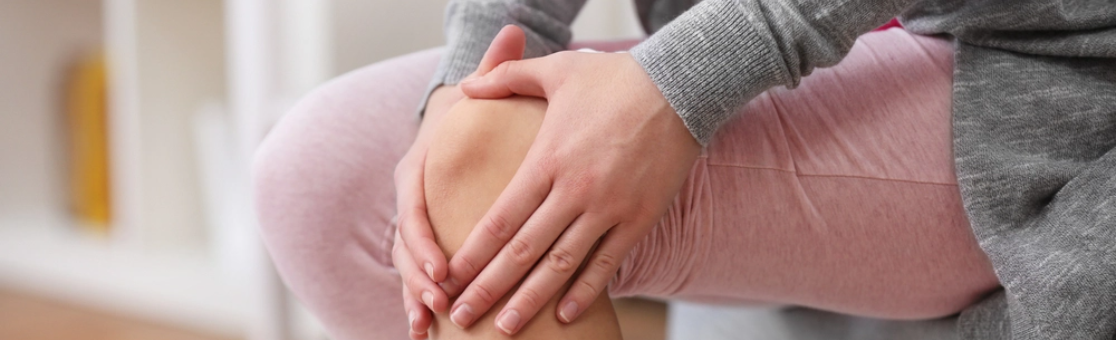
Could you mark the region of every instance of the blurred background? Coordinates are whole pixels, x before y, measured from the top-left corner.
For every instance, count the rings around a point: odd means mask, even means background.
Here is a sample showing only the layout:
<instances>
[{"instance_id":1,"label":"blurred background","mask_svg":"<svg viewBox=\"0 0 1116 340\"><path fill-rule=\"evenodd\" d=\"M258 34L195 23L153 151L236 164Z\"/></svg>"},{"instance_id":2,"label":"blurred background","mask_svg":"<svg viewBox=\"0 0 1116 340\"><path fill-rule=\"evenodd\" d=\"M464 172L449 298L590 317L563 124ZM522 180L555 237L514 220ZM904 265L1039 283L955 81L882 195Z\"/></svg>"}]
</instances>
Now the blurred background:
<instances>
[{"instance_id":1,"label":"blurred background","mask_svg":"<svg viewBox=\"0 0 1116 340\"><path fill-rule=\"evenodd\" d=\"M0 0L0 339L250 339L255 340L324 339L318 325L287 296L258 241L248 191L248 167L254 147L286 109L312 87L337 75L391 57L440 45L444 0ZM575 39L585 40L641 37L629 0L592 0L575 24Z\"/></svg>"}]
</instances>

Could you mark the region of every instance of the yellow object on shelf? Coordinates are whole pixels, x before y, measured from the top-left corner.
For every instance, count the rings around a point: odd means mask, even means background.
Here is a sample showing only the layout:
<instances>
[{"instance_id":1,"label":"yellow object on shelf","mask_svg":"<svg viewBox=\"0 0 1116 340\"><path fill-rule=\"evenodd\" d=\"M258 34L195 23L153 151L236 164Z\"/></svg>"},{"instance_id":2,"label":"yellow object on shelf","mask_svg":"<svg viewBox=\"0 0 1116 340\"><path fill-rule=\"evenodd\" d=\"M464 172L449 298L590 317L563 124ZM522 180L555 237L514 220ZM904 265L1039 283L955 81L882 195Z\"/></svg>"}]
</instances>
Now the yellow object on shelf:
<instances>
[{"instance_id":1,"label":"yellow object on shelf","mask_svg":"<svg viewBox=\"0 0 1116 340\"><path fill-rule=\"evenodd\" d=\"M105 60L101 52L79 60L73 68L66 85L66 117L69 140L70 170L70 190L71 208L76 218L82 225L101 233L108 233L111 217L111 208L107 112L107 81Z\"/></svg>"}]
</instances>

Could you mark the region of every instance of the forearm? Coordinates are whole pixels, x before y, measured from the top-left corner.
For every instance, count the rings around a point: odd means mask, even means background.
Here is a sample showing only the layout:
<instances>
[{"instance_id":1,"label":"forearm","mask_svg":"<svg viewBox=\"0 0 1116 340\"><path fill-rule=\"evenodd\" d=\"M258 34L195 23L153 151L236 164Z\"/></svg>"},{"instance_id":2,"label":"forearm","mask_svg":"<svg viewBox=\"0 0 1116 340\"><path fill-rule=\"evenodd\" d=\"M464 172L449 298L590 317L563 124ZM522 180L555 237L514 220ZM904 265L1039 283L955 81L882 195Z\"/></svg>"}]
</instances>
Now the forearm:
<instances>
[{"instance_id":1,"label":"forearm","mask_svg":"<svg viewBox=\"0 0 1116 340\"><path fill-rule=\"evenodd\" d=\"M835 65L848 53L858 36L885 22L907 8L915 0L851 0L845 1L811 0L778 1L770 0L706 0L692 8L632 50L631 54L640 64L698 141L704 145L709 142L714 132L746 103L759 94L775 86L793 87L816 68Z\"/></svg>"},{"instance_id":2,"label":"forearm","mask_svg":"<svg viewBox=\"0 0 1116 340\"><path fill-rule=\"evenodd\" d=\"M432 141L425 168L425 186L429 216L437 241L450 258L464 242L469 233L496 199L515 173L523 159L539 128L546 106L544 100L517 97L508 99L491 101L463 100L453 107L442 119ZM569 287L568 283L560 293L551 298L539 314L521 328L514 338L523 339L541 338L552 339L570 338L620 339L617 321L607 294L601 294L577 321L568 324L560 323L555 314L557 302ZM508 338L496 329L495 318L510 297L509 292L489 312L480 316L477 323L464 331L451 323L448 313L437 313L430 332L434 339L489 338Z\"/></svg>"}]
</instances>

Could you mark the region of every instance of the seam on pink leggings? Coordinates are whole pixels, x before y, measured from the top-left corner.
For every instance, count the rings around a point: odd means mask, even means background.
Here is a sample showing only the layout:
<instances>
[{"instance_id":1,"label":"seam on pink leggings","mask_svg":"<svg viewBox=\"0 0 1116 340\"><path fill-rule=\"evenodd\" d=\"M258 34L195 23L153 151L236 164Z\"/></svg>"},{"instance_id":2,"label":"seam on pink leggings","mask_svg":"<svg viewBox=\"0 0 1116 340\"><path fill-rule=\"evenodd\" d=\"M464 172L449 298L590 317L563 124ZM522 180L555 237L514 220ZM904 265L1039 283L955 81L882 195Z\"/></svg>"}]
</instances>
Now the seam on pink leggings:
<instances>
[{"instance_id":1,"label":"seam on pink leggings","mask_svg":"<svg viewBox=\"0 0 1116 340\"><path fill-rule=\"evenodd\" d=\"M769 167L750 166L727 164L706 163L711 167L724 167L745 169L758 170L768 170L794 174L799 177L841 178L850 178L874 180L887 181L906 183L918 184L939 185L944 186L957 187L958 185L954 183L944 183L912 180L889 178L866 176L847 175L827 174L814 174L802 173L798 171Z\"/></svg>"}]
</instances>

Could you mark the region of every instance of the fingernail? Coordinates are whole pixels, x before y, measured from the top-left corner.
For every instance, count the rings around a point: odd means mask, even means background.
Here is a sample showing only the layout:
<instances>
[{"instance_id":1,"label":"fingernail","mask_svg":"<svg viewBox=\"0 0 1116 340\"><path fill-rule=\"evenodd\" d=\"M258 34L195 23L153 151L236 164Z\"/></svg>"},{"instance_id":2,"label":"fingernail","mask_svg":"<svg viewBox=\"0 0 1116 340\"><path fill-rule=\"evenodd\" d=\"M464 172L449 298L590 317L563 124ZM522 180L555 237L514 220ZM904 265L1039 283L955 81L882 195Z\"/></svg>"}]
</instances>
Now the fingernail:
<instances>
[{"instance_id":1,"label":"fingernail","mask_svg":"<svg viewBox=\"0 0 1116 340\"><path fill-rule=\"evenodd\" d=\"M467 304L462 304L452 312L450 318L453 323L459 327L464 328L471 322L472 322L475 316L471 307Z\"/></svg>"},{"instance_id":2,"label":"fingernail","mask_svg":"<svg viewBox=\"0 0 1116 340\"><path fill-rule=\"evenodd\" d=\"M435 280L434 277L433 267L431 263L428 262L424 264L424 267L428 275L431 279L431 280Z\"/></svg>"},{"instance_id":3,"label":"fingernail","mask_svg":"<svg viewBox=\"0 0 1116 340\"><path fill-rule=\"evenodd\" d=\"M573 317L576 317L576 313L578 312L578 304L573 301L569 301L559 310L559 315L563 322L567 323L571 322Z\"/></svg>"},{"instance_id":4,"label":"fingernail","mask_svg":"<svg viewBox=\"0 0 1116 340\"><path fill-rule=\"evenodd\" d=\"M448 295L453 296L460 293L460 286L455 278L450 277L445 281L439 284Z\"/></svg>"},{"instance_id":5,"label":"fingernail","mask_svg":"<svg viewBox=\"0 0 1116 340\"><path fill-rule=\"evenodd\" d=\"M507 334L511 336L518 327L520 321L520 317L519 313L515 310L508 310L503 314L497 322L497 326Z\"/></svg>"},{"instance_id":6,"label":"fingernail","mask_svg":"<svg viewBox=\"0 0 1116 340\"><path fill-rule=\"evenodd\" d=\"M423 292L421 297L423 301L427 306L429 308L432 310L434 309L433 304L433 295L430 291L426 291L424 292Z\"/></svg>"},{"instance_id":7,"label":"fingernail","mask_svg":"<svg viewBox=\"0 0 1116 340\"><path fill-rule=\"evenodd\" d=\"M413 310L408 313L408 322L412 331L418 333L418 331L415 324L415 320L417 319L417 313Z\"/></svg>"}]
</instances>

